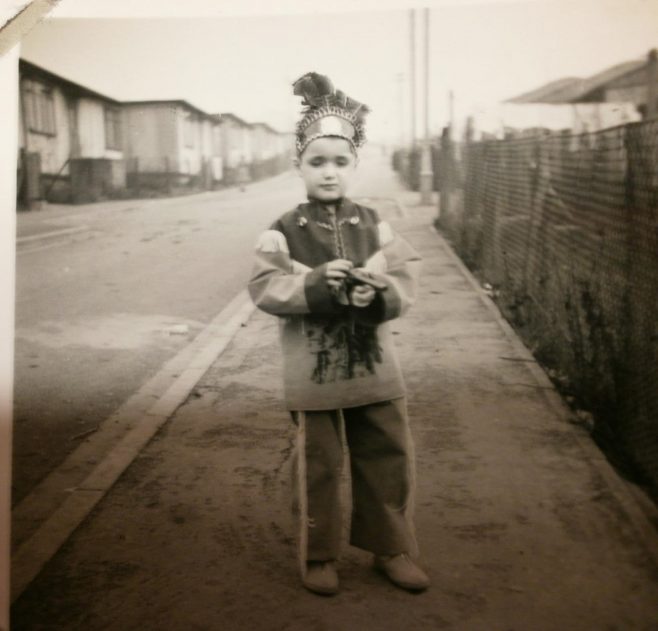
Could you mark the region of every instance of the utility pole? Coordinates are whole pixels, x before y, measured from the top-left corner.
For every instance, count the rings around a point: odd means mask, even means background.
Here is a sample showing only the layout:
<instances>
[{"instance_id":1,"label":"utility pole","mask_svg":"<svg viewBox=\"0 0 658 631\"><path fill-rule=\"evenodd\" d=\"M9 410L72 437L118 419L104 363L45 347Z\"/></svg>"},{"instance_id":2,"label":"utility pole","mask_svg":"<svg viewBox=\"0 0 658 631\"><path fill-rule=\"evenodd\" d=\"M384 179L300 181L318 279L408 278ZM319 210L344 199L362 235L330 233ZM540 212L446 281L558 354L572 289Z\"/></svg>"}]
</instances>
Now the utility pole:
<instances>
[{"instance_id":1,"label":"utility pole","mask_svg":"<svg viewBox=\"0 0 658 631\"><path fill-rule=\"evenodd\" d=\"M415 38L415 9L409 9L410 25L410 74L411 128L411 149L415 148L416 144L416 79L415 56L416 47Z\"/></svg>"},{"instance_id":2,"label":"utility pole","mask_svg":"<svg viewBox=\"0 0 658 631\"><path fill-rule=\"evenodd\" d=\"M448 96L449 100L449 126L451 131L455 130L454 129L454 94L451 89Z\"/></svg>"},{"instance_id":3,"label":"utility pole","mask_svg":"<svg viewBox=\"0 0 658 631\"><path fill-rule=\"evenodd\" d=\"M422 146L420 179L421 205L430 205L432 202L433 176L431 149L431 142L429 128L429 46L430 33L429 31L430 13L429 8L423 9L424 25L424 115L424 137Z\"/></svg>"},{"instance_id":4,"label":"utility pole","mask_svg":"<svg viewBox=\"0 0 658 631\"><path fill-rule=\"evenodd\" d=\"M405 134L404 111L404 73L401 72L396 75L398 86L398 98L399 142L399 147L403 149L405 142Z\"/></svg>"}]
</instances>

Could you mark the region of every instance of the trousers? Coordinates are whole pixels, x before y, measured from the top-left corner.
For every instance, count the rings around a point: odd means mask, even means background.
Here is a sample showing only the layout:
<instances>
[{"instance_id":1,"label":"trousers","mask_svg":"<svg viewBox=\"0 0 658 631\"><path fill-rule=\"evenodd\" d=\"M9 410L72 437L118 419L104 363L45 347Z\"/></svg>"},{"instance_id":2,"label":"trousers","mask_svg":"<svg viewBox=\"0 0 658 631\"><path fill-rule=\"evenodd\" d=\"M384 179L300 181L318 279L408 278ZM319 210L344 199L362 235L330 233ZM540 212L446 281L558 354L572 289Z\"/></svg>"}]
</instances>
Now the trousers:
<instances>
[{"instance_id":1,"label":"trousers","mask_svg":"<svg viewBox=\"0 0 658 631\"><path fill-rule=\"evenodd\" d=\"M415 471L413 444L409 430L405 399L394 400L342 410L292 412L297 428L296 462L294 483L295 497L300 520L300 558L301 562L334 560L339 556L343 526L343 514L340 497L340 486L345 456L343 442L349 455L352 504L349 541L351 545L370 551L377 555L389 555L406 552L412 555L418 554L412 518Z\"/></svg>"}]
</instances>

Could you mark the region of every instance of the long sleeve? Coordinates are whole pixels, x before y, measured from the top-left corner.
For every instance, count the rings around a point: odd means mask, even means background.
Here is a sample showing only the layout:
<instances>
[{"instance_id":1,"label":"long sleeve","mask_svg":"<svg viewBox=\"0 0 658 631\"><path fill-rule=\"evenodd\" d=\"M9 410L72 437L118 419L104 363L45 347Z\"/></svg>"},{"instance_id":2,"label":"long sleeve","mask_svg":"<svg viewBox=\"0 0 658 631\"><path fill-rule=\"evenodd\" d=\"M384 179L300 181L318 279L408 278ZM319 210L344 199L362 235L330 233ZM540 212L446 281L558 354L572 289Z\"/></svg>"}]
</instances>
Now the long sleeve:
<instances>
[{"instance_id":1,"label":"long sleeve","mask_svg":"<svg viewBox=\"0 0 658 631\"><path fill-rule=\"evenodd\" d=\"M403 238L392 230L388 222L381 222L378 226L380 246L380 250L368 260L364 268L372 273L378 279L386 283L387 289L378 293L370 306L362 309L353 308L354 313L359 320L365 323L376 324L399 317L405 313L415 302L417 295L421 263L421 257L411 245Z\"/></svg>"},{"instance_id":2,"label":"long sleeve","mask_svg":"<svg viewBox=\"0 0 658 631\"><path fill-rule=\"evenodd\" d=\"M251 298L256 306L267 313L280 316L311 313L318 314L332 314L341 312L341 307L336 301L325 281L326 263L312 268L295 261L291 258L287 242L283 233L273 228L261 234L256 245L256 258L248 288Z\"/></svg>"}]
</instances>

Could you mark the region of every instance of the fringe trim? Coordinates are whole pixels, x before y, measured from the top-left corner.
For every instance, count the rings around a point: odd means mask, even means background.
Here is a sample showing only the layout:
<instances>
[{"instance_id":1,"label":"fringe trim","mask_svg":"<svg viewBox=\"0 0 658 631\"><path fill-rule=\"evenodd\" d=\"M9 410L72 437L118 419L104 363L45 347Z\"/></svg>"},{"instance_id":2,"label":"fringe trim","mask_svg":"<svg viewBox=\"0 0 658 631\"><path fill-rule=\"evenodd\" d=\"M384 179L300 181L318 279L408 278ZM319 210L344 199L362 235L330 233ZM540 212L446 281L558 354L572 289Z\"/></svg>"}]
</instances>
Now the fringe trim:
<instances>
[{"instance_id":1,"label":"fringe trim","mask_svg":"<svg viewBox=\"0 0 658 631\"><path fill-rule=\"evenodd\" d=\"M297 443L296 441L297 457L298 496L300 528L299 541L299 556L300 570L302 578L306 577L306 572L308 548L308 507L307 484L306 449L306 415L304 411L298 411L298 418Z\"/></svg>"},{"instance_id":2,"label":"fringe trim","mask_svg":"<svg viewBox=\"0 0 658 631\"><path fill-rule=\"evenodd\" d=\"M419 552L414 520L416 488L415 444L411 433L406 396L400 403L402 407L404 417L406 450L407 452L407 475L409 483L409 494L403 512L412 540L412 549L408 551L409 555L413 558L418 558Z\"/></svg>"}]
</instances>

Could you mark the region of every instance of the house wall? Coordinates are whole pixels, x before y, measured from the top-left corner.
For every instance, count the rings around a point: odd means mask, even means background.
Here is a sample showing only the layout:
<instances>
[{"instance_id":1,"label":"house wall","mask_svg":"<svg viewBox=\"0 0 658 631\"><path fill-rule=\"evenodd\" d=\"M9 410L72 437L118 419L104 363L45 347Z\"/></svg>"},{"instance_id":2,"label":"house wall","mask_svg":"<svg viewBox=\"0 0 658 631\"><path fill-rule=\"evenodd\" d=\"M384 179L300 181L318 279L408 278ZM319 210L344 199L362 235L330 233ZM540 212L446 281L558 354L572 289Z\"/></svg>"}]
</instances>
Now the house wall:
<instances>
[{"instance_id":1,"label":"house wall","mask_svg":"<svg viewBox=\"0 0 658 631\"><path fill-rule=\"evenodd\" d=\"M205 119L200 122L201 136L201 155L203 159L208 160L214 155L213 146L213 124L209 119Z\"/></svg>"},{"instance_id":2,"label":"house wall","mask_svg":"<svg viewBox=\"0 0 658 631\"><path fill-rule=\"evenodd\" d=\"M231 119L227 118L221 123L221 138L222 146L221 148L224 166L230 168L236 168L240 163L242 158L248 163L252 162L253 158L252 151L252 142L250 129Z\"/></svg>"},{"instance_id":3,"label":"house wall","mask_svg":"<svg viewBox=\"0 0 658 631\"><path fill-rule=\"evenodd\" d=\"M219 181L223 179L224 175L224 163L222 141L222 136L221 125L218 123L212 123L211 128L211 141L212 145L211 152L212 175L214 180Z\"/></svg>"},{"instance_id":4,"label":"house wall","mask_svg":"<svg viewBox=\"0 0 658 631\"><path fill-rule=\"evenodd\" d=\"M646 85L639 85L635 86L629 86L605 90L605 102L631 102L637 105L646 104L648 97L648 89Z\"/></svg>"},{"instance_id":5,"label":"house wall","mask_svg":"<svg viewBox=\"0 0 658 631\"><path fill-rule=\"evenodd\" d=\"M122 151L106 148L104 102L88 98L80 98L78 102L78 126L80 157L87 158L99 158L120 159L124 156Z\"/></svg>"},{"instance_id":6,"label":"house wall","mask_svg":"<svg viewBox=\"0 0 658 631\"><path fill-rule=\"evenodd\" d=\"M244 157L245 162L249 164L253 162L254 158L253 151L253 138L252 129L249 127L242 127L241 132L241 152Z\"/></svg>"},{"instance_id":7,"label":"house wall","mask_svg":"<svg viewBox=\"0 0 658 631\"><path fill-rule=\"evenodd\" d=\"M269 132L263 127L257 126L252 128L253 154L254 160L259 161L265 160L273 155L272 149L269 145Z\"/></svg>"},{"instance_id":8,"label":"house wall","mask_svg":"<svg viewBox=\"0 0 658 631\"><path fill-rule=\"evenodd\" d=\"M165 158L169 158L169 169L178 171L177 148L178 143L177 130L177 116L176 107L163 104L124 105L123 116L124 149L130 171L136 168L142 172L166 172L167 164Z\"/></svg>"},{"instance_id":9,"label":"house wall","mask_svg":"<svg viewBox=\"0 0 658 631\"><path fill-rule=\"evenodd\" d=\"M178 172L184 174L195 175L199 173L201 169L201 154L202 138L200 121L197 114L179 106L176 110L177 144L178 154L180 158ZM191 137L192 143L188 145L186 133L186 128L188 117L191 117L192 129Z\"/></svg>"},{"instance_id":10,"label":"house wall","mask_svg":"<svg viewBox=\"0 0 658 631\"><path fill-rule=\"evenodd\" d=\"M231 119L225 119L221 124L220 130L221 129L222 155L225 166L231 167L235 167L237 164L235 157L237 152L237 145L238 145L236 124Z\"/></svg>"},{"instance_id":11,"label":"house wall","mask_svg":"<svg viewBox=\"0 0 658 631\"><path fill-rule=\"evenodd\" d=\"M71 148L67 101L60 87L27 78L21 80L20 96L21 100L21 114L26 113L25 93L26 81L30 81L35 87L48 86L52 88L55 123L54 134L47 134L28 129L28 121L21 116L20 121L21 125L20 142L19 146L30 152L36 152L40 154L41 160L41 172L47 174L57 174L70 156ZM63 174L68 174L68 165L63 169Z\"/></svg>"}]
</instances>

